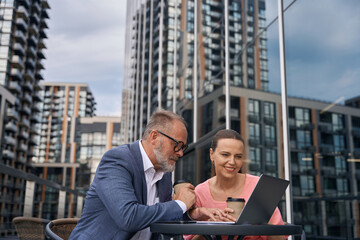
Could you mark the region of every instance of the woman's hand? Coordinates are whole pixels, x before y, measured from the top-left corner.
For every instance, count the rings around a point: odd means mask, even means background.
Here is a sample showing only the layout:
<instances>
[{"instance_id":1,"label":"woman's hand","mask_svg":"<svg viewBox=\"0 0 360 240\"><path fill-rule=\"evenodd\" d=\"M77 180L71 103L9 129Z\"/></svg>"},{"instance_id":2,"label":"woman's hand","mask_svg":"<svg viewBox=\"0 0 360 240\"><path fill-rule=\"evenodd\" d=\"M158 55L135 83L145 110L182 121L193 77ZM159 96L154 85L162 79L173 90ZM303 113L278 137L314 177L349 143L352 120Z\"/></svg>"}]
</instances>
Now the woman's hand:
<instances>
[{"instance_id":1,"label":"woman's hand","mask_svg":"<svg viewBox=\"0 0 360 240\"><path fill-rule=\"evenodd\" d=\"M189 211L189 215L192 219L196 220L209 221L235 221L237 220L223 210L216 208L209 208L199 207L197 208L192 209ZM234 210L228 209L227 212L230 212Z\"/></svg>"}]
</instances>

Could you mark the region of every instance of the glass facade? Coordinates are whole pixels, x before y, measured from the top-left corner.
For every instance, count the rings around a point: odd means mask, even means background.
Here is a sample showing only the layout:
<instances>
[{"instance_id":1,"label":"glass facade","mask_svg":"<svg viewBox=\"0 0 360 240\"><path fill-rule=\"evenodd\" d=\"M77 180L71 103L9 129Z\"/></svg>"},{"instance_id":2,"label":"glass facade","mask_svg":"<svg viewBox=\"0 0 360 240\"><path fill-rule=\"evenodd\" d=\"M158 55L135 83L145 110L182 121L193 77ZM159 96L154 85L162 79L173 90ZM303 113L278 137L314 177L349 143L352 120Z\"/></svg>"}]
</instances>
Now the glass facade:
<instances>
[{"instance_id":1,"label":"glass facade","mask_svg":"<svg viewBox=\"0 0 360 240\"><path fill-rule=\"evenodd\" d=\"M259 0L229 1L229 12L225 14L223 1L198 0L198 12L194 13L196 1L178 1L180 13L177 18L178 34L177 38L168 38L176 33L148 24L143 29L147 34L153 32L153 40L145 38L145 54L143 60L150 65L147 74L154 74L151 83L142 83L141 75L134 74L124 80L133 86L133 95L126 95L124 100L133 111L123 116L123 123L130 125L126 141L131 142L139 137L143 129L139 128L138 120L145 126L147 117L160 106L171 110L171 100L164 90L166 86L173 86L171 79L173 72L169 67L176 61L168 60L176 55L178 66L176 73L176 112L182 115L188 123L188 142L191 146L181 161L176 164L175 179L189 178L195 185L209 178L211 166L209 161L208 150L213 135L218 130L226 127L225 118L230 117L230 127L240 132L245 141L246 157L246 166L242 170L255 175L266 174L283 178L284 174L283 103L280 94L270 91L270 86L277 83L281 77L273 74L279 66L274 67L278 52L274 53L268 45L274 44L274 33L267 37L272 23L276 22L276 18L267 19L266 9L271 6L274 13L274 3ZM344 105L340 101L330 102L313 99L331 92L333 96L342 94L330 89L344 86L345 79L353 79L352 83L357 82L345 71L342 76L336 75L336 82L328 82L329 76L325 77L324 66L309 68L332 51L328 51L320 57L314 54L328 44L328 39L322 39L315 50L311 48L312 44L308 43L308 48L300 50L297 47L306 31L310 37L316 32L303 29L303 24L290 28L288 36L292 37L289 48L293 51L286 54L287 60L293 64L289 69L290 89L297 96L301 93L306 97L287 97L288 109L289 161L290 159L293 203L293 215L296 224L302 225L309 239L335 238L337 239L356 238L360 236L358 195L360 180L360 136L360 98L356 97L346 100ZM141 11L137 11L137 16L132 23L136 25L141 20L146 22L152 11L156 14L167 14L168 5L157 6L162 1L144 2L140 6L145 6L149 14L140 18ZM225 43L225 15L229 20L229 64L230 96L226 96L225 81L226 74ZM194 110L194 78L197 84L198 110ZM127 46L138 49L140 38L135 37L135 41L130 41ZM226 97L230 97L230 116L226 116L225 105ZM134 69L140 65L135 50L132 58ZM312 92L313 86L322 81L325 83ZM292 18L297 15L294 10L285 17ZM306 63L300 70L297 64L302 61ZM305 90L300 91L300 85L307 83ZM164 79L161 84L162 88L159 92L159 78ZM285 209L281 202L280 208L285 217ZM146 54L152 52L157 55L152 58ZM151 110L143 107L150 102ZM138 108L147 110L141 115ZM144 96L140 90L140 86L144 86ZM198 116L195 129L194 116ZM294 8L291 3L287 9ZM163 58L158 57L161 50ZM302 17L300 23L307 20ZM194 139L194 130L198 136ZM307 10L314 7L307 5ZM196 69L198 75L193 77ZM316 23L308 23L307 27ZM165 98L170 104L165 104ZM195 18L199 23L195 25Z\"/></svg>"}]
</instances>

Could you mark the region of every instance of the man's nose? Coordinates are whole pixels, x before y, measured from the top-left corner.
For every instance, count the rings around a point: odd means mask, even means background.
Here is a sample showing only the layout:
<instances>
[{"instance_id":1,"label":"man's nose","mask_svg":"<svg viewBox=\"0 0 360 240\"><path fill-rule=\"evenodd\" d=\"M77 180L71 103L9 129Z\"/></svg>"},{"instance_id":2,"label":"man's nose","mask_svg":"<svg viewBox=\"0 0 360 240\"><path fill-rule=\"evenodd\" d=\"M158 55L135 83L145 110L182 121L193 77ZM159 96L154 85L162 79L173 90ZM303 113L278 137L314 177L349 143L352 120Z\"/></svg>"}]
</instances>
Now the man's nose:
<instances>
[{"instance_id":1,"label":"man's nose","mask_svg":"<svg viewBox=\"0 0 360 240\"><path fill-rule=\"evenodd\" d=\"M184 154L183 149L181 149L177 152L175 153L179 156L177 157L182 157Z\"/></svg>"}]
</instances>

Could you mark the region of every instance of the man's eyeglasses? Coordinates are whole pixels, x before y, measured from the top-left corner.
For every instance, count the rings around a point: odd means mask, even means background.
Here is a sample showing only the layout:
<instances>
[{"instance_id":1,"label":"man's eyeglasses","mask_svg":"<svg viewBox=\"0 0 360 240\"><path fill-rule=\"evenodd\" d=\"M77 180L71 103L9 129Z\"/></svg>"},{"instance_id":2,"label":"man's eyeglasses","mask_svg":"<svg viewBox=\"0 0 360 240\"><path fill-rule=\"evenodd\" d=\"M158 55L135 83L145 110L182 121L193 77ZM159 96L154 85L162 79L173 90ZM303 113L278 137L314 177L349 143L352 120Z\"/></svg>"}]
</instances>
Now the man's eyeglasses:
<instances>
[{"instance_id":1,"label":"man's eyeglasses","mask_svg":"<svg viewBox=\"0 0 360 240\"><path fill-rule=\"evenodd\" d=\"M174 147L174 151L177 152L179 152L181 150L184 152L188 147L188 145L181 141L179 141L173 138L162 132L158 130L156 130L156 131L164 136L165 136L175 142L177 144Z\"/></svg>"}]
</instances>

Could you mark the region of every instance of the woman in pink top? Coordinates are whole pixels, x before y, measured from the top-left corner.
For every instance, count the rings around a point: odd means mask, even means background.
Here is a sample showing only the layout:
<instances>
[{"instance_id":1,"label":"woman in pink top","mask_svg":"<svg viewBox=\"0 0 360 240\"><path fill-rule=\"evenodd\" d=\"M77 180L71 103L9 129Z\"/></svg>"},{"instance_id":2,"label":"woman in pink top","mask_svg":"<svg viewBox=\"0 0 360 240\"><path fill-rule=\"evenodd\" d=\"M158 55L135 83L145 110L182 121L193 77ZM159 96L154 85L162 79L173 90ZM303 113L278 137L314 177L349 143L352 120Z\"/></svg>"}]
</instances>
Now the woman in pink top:
<instances>
[{"instance_id":1,"label":"woman in pink top","mask_svg":"<svg viewBox=\"0 0 360 240\"><path fill-rule=\"evenodd\" d=\"M227 208L226 200L228 197L239 198L243 198L246 202L249 198L259 179L259 177L239 172L244 163L244 142L239 133L233 130L220 130L213 138L210 150L210 158L212 162L212 173L213 177L198 185L195 189L197 199L195 205L196 207L189 212L190 217L195 220L209 220L209 217L215 215L221 221L236 221L228 213L233 212L232 209ZM280 225L284 224L279 210L277 207L268 224ZM248 236L244 239L285 239L285 236ZM193 239L194 235L186 235L183 239Z\"/></svg>"}]
</instances>

